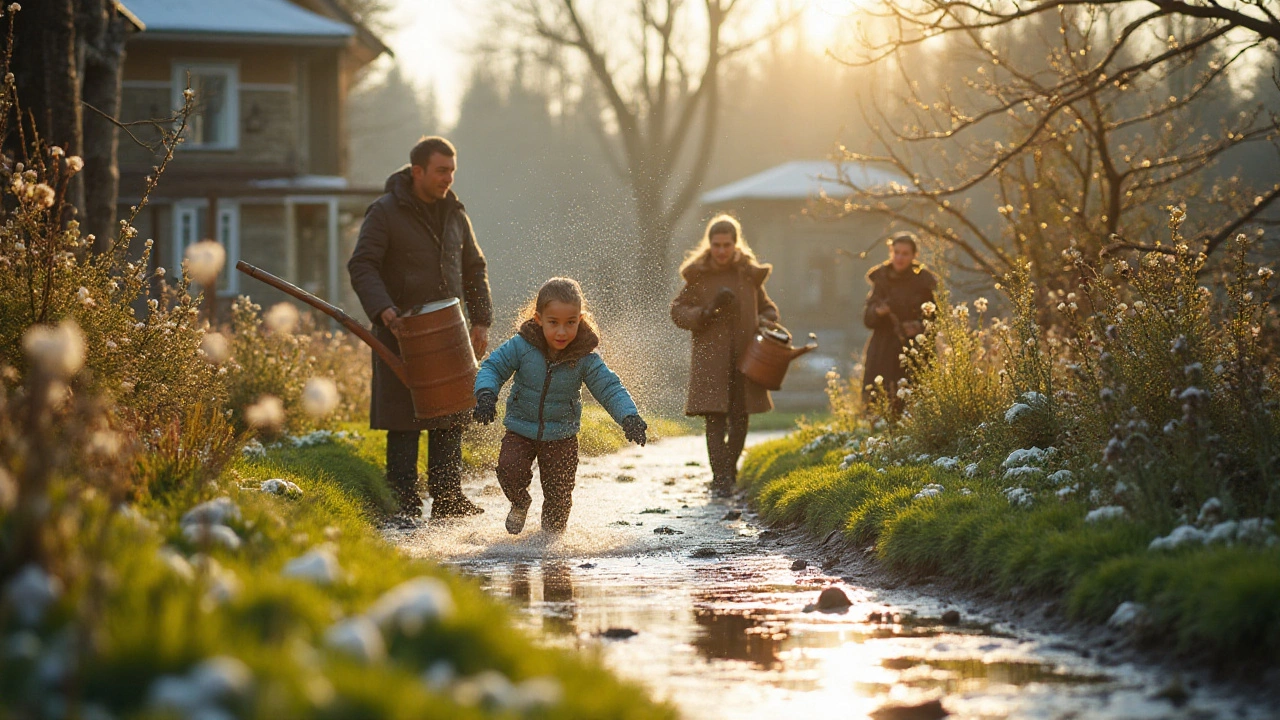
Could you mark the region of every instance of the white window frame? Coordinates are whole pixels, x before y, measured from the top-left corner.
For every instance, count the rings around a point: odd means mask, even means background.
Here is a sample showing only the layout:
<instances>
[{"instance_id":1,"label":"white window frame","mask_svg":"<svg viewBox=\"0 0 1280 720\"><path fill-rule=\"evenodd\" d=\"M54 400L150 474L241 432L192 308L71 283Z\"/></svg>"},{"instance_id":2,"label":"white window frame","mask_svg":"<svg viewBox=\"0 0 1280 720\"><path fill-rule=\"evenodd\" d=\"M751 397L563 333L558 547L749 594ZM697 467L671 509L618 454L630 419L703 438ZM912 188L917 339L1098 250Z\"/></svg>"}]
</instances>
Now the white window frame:
<instances>
[{"instance_id":1,"label":"white window frame","mask_svg":"<svg viewBox=\"0 0 1280 720\"><path fill-rule=\"evenodd\" d=\"M239 108L240 101L239 64L234 62L214 62L176 61L172 64L171 87L172 104L176 108L181 108L185 103L184 93L187 87L188 72L206 74L220 74L225 77L227 90L226 111L222 129L223 142L197 144L187 137L182 145L182 149L201 150L235 150L239 148L240 113Z\"/></svg>"},{"instance_id":2,"label":"white window frame","mask_svg":"<svg viewBox=\"0 0 1280 720\"><path fill-rule=\"evenodd\" d=\"M239 293L239 273L233 270L240 254L240 203L236 200L218 198L217 217L211 236L199 237L196 228L199 209L207 210L210 204L207 198L177 200L173 205L172 266L169 270L175 279L179 276L186 249L189 245L204 239L214 239L222 244L226 252L226 262L222 271L222 278L226 280L226 287L217 289L218 295L233 296ZM187 232L187 222L192 231Z\"/></svg>"}]
</instances>

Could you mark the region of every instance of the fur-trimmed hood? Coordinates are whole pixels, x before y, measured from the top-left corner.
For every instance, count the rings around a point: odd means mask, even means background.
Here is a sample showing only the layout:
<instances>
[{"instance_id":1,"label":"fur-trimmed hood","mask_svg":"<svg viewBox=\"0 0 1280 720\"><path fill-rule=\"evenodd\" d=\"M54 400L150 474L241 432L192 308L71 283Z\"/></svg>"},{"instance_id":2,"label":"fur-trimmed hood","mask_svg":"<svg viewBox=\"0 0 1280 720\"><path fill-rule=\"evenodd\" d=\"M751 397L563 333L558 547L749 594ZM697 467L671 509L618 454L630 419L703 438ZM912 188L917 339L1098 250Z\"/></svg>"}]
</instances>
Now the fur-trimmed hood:
<instances>
[{"instance_id":1,"label":"fur-trimmed hood","mask_svg":"<svg viewBox=\"0 0 1280 720\"><path fill-rule=\"evenodd\" d=\"M882 279L897 279L913 275L919 275L923 273L927 275L932 275L931 271L922 263L917 260L913 260L908 272L900 273L893 268L891 261L886 261L874 267L866 273L866 278L873 283Z\"/></svg>"},{"instance_id":2,"label":"fur-trimmed hood","mask_svg":"<svg viewBox=\"0 0 1280 720\"><path fill-rule=\"evenodd\" d=\"M733 266L745 274L757 285L762 285L772 272L772 265L757 262L745 254L740 253ZM690 263L681 269L680 274L686 282L693 283L703 276L719 271L714 265L709 253Z\"/></svg>"},{"instance_id":3,"label":"fur-trimmed hood","mask_svg":"<svg viewBox=\"0 0 1280 720\"><path fill-rule=\"evenodd\" d=\"M589 323L580 323L577 335L569 345L554 358L554 362L575 362L595 351L600 342L599 336ZM520 326L518 334L542 353L544 357L551 359L551 350L546 341L542 327L532 318L527 320Z\"/></svg>"}]
</instances>

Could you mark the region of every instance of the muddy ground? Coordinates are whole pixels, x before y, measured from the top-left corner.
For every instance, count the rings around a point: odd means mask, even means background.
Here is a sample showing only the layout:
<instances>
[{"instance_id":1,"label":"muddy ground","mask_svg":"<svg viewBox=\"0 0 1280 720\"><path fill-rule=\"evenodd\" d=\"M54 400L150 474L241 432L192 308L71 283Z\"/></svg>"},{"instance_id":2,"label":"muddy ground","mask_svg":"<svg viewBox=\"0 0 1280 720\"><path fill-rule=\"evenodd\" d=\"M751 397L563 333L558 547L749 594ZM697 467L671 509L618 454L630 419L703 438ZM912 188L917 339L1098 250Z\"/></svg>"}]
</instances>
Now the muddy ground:
<instances>
[{"instance_id":1,"label":"muddy ground","mask_svg":"<svg viewBox=\"0 0 1280 720\"><path fill-rule=\"evenodd\" d=\"M447 561L522 609L523 623L549 643L596 653L617 673L646 684L655 696L672 701L687 718L796 718L798 712L827 711L844 718L893 717L892 708L918 706L912 717L937 716L938 707L956 718L1266 718L1280 716L1271 700L1212 681L1195 668L1154 664L1109 630L1068 626L1050 600L994 601L940 585L909 583L886 574L863 552L832 536L821 542L796 531L762 528L741 501L712 500L705 489L710 478L701 437L683 437L582 461L569 528L561 537L540 531L540 493L535 476L534 503L525 532L513 538L502 527L508 505L491 472L470 478L465 491L487 510L479 517L436 524L391 536L408 554ZM815 610L822 589L839 587L849 606Z\"/></svg>"}]
</instances>

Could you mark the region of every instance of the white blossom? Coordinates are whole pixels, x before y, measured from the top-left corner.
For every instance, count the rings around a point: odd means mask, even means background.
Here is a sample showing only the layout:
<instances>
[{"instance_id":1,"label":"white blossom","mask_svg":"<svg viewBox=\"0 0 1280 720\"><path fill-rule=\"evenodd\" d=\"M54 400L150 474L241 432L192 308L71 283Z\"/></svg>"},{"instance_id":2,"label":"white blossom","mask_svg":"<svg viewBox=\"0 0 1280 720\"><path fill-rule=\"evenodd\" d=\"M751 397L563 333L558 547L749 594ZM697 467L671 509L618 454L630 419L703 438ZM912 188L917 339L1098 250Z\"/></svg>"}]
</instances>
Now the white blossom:
<instances>
[{"instance_id":1,"label":"white blossom","mask_svg":"<svg viewBox=\"0 0 1280 720\"><path fill-rule=\"evenodd\" d=\"M299 314L295 306L286 302L280 302L271 307L264 316L264 322L271 331L283 334L291 333L299 323Z\"/></svg>"},{"instance_id":2,"label":"white blossom","mask_svg":"<svg viewBox=\"0 0 1280 720\"><path fill-rule=\"evenodd\" d=\"M988 308L988 300L984 297L978 297L974 302L974 307L977 312L981 313L985 313Z\"/></svg>"},{"instance_id":3,"label":"white blossom","mask_svg":"<svg viewBox=\"0 0 1280 720\"><path fill-rule=\"evenodd\" d=\"M204 335L201 342L201 349L207 362L212 364L219 365L226 361L230 356L230 345L227 339L223 334L216 332L209 332Z\"/></svg>"},{"instance_id":4,"label":"white blossom","mask_svg":"<svg viewBox=\"0 0 1280 720\"><path fill-rule=\"evenodd\" d=\"M76 374L85 362L85 345L83 335L74 321L67 319L55 327L37 325L29 328L23 338L23 347L30 360L45 373L61 378L68 378Z\"/></svg>"},{"instance_id":5,"label":"white blossom","mask_svg":"<svg viewBox=\"0 0 1280 720\"><path fill-rule=\"evenodd\" d=\"M308 380L303 390L301 401L304 411L314 417L323 417L331 413L337 406L339 402L339 393L335 382L329 378L319 377L314 377Z\"/></svg>"},{"instance_id":6,"label":"white blossom","mask_svg":"<svg viewBox=\"0 0 1280 720\"><path fill-rule=\"evenodd\" d=\"M226 256L225 250L221 244L212 240L203 240L188 246L185 252L187 263L188 273L193 280L204 287L211 287L216 283L217 279L225 264Z\"/></svg>"},{"instance_id":7,"label":"white blossom","mask_svg":"<svg viewBox=\"0 0 1280 720\"><path fill-rule=\"evenodd\" d=\"M245 420L251 427L267 429L279 428L284 422L285 418L284 404L279 398L265 393L252 405L245 408L244 413Z\"/></svg>"}]
</instances>

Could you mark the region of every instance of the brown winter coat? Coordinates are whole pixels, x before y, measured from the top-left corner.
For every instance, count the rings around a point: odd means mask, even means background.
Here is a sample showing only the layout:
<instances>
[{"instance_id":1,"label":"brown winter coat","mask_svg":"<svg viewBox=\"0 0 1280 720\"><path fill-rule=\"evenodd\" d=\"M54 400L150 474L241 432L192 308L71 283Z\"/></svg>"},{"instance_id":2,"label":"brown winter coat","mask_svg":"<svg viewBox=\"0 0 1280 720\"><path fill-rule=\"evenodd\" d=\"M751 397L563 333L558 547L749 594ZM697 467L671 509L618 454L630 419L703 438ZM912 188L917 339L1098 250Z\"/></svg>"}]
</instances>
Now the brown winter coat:
<instances>
[{"instance_id":1,"label":"brown winter coat","mask_svg":"<svg viewBox=\"0 0 1280 720\"><path fill-rule=\"evenodd\" d=\"M764 283L773 266L757 264L745 256L729 268L721 270L714 267L708 256L682 269L685 285L671 306L671 317L678 327L692 332L692 355L686 414L691 416L730 412L731 373L736 373L738 361L755 335L762 319L778 322L778 308L765 292ZM769 391L744 377L744 410L748 413L769 412L773 407ZM704 311L712 306L714 298L723 286L735 292L735 300L719 317L707 320Z\"/></svg>"},{"instance_id":2,"label":"brown winter coat","mask_svg":"<svg viewBox=\"0 0 1280 720\"><path fill-rule=\"evenodd\" d=\"M473 229L464 207L452 190L443 201L443 232L438 235L427 220L427 206L413 194L411 169L407 166L388 177L384 195L368 207L352 257L348 264L352 285L372 323L375 336L398 354L398 342L381 320L382 311L392 306L404 312L424 303L460 297L472 325L491 326L492 309L485 257L477 244ZM465 420L459 416L416 421L409 391L375 352L373 356L372 394L370 424L375 429L406 431L447 427Z\"/></svg>"},{"instance_id":3,"label":"brown winter coat","mask_svg":"<svg viewBox=\"0 0 1280 720\"><path fill-rule=\"evenodd\" d=\"M882 376L885 387L890 389L905 375L899 357L906 346L908 328L902 326L920 322L922 318L921 304L934 301L934 293L937 283L936 277L920 263L914 261L910 269L902 274L895 271L889 261L871 269L866 276L873 289L868 293L863 323L874 332L866 347L864 365L863 388L874 383L876 376ZM880 301L889 304L890 314L878 315L874 309Z\"/></svg>"}]
</instances>

